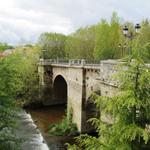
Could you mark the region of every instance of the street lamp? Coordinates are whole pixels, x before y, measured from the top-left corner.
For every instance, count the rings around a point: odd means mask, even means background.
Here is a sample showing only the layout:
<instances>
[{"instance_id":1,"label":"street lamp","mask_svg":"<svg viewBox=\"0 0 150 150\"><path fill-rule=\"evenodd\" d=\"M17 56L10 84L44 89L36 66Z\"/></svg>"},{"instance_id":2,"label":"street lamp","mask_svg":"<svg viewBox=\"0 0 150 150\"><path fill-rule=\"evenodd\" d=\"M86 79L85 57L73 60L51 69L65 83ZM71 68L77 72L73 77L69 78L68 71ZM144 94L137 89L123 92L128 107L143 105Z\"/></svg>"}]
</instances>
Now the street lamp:
<instances>
[{"instance_id":1,"label":"street lamp","mask_svg":"<svg viewBox=\"0 0 150 150\"><path fill-rule=\"evenodd\" d=\"M139 33L141 27L140 24L136 24L135 27L135 32L138 33Z\"/></svg>"},{"instance_id":2,"label":"street lamp","mask_svg":"<svg viewBox=\"0 0 150 150\"><path fill-rule=\"evenodd\" d=\"M123 31L124 36L127 36L128 34L128 27L126 26L124 26Z\"/></svg>"},{"instance_id":3,"label":"street lamp","mask_svg":"<svg viewBox=\"0 0 150 150\"><path fill-rule=\"evenodd\" d=\"M127 26L125 25L123 28L123 32L124 36L130 40L132 43L132 39L137 35L135 34L133 34L132 30L129 34L129 30ZM136 24L134 28L135 29L135 33L139 33L141 27L140 24ZM131 42L130 53L132 53L132 44Z\"/></svg>"},{"instance_id":4,"label":"street lamp","mask_svg":"<svg viewBox=\"0 0 150 150\"><path fill-rule=\"evenodd\" d=\"M123 32L124 36L132 40L134 35L133 36L133 32L130 32L129 34L129 30L127 26L125 25L123 29ZM140 24L136 24L135 27L135 32L138 33L139 33L141 27Z\"/></svg>"}]
</instances>

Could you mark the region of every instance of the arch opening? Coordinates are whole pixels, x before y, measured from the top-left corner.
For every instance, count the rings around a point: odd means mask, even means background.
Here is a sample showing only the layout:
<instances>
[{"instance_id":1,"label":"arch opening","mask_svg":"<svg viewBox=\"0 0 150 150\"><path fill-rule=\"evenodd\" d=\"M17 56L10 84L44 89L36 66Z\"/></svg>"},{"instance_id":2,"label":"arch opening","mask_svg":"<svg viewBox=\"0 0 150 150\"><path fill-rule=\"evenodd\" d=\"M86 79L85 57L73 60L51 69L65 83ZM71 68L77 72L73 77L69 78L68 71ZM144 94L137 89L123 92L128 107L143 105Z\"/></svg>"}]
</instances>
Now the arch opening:
<instances>
[{"instance_id":1,"label":"arch opening","mask_svg":"<svg viewBox=\"0 0 150 150\"><path fill-rule=\"evenodd\" d=\"M54 99L57 103L58 104L66 104L67 102L67 83L65 79L64 80L63 76L59 75L55 78L53 86L54 92Z\"/></svg>"}]
</instances>

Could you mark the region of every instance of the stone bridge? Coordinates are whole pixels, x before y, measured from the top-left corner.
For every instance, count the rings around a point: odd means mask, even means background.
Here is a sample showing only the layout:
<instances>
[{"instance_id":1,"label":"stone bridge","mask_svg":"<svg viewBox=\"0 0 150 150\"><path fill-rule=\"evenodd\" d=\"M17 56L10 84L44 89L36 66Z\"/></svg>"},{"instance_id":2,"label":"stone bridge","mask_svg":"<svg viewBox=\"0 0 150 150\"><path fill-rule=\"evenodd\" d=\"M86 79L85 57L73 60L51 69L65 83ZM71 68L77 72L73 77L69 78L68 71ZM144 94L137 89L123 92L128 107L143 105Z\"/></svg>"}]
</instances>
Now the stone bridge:
<instances>
[{"instance_id":1,"label":"stone bridge","mask_svg":"<svg viewBox=\"0 0 150 150\"><path fill-rule=\"evenodd\" d=\"M117 89L116 83L109 77L117 71L117 67L118 61L116 60L111 60L103 61L95 63L89 63L84 60L71 60L67 61L57 60L45 60L41 59L38 66L38 70L40 82L41 99L43 100L43 104L46 105L67 104L67 109L68 113L71 109L73 116L73 122L77 124L78 130L83 133L92 131L91 125L86 121L90 118L95 114L95 107L93 103L91 103L90 98L91 93L96 92L100 94L100 95L111 96L115 94Z\"/></svg>"}]
</instances>

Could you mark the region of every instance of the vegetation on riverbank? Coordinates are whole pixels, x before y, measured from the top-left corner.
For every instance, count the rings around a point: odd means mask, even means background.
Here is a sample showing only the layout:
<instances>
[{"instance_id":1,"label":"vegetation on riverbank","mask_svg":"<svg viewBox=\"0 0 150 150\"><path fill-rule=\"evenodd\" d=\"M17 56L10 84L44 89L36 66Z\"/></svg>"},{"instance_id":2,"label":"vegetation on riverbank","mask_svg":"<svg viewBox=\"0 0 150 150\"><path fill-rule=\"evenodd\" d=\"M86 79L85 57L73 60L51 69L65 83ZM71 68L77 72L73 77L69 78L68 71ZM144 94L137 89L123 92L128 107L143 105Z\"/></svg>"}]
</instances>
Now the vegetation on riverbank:
<instances>
[{"instance_id":1,"label":"vegetation on riverbank","mask_svg":"<svg viewBox=\"0 0 150 150\"><path fill-rule=\"evenodd\" d=\"M38 86L37 77L37 67L35 64L38 59L39 58L35 59L35 55L33 55L34 51L34 49L31 50L22 48L18 48L15 53L9 55L5 57L1 57L0 60L0 149L11 150L18 150L19 148L20 139L17 139L17 138L14 133L15 124L15 120L16 114L19 110L18 104L22 104L22 99L27 99L25 98L31 99L37 96L37 90Z\"/></svg>"},{"instance_id":2,"label":"vegetation on riverbank","mask_svg":"<svg viewBox=\"0 0 150 150\"><path fill-rule=\"evenodd\" d=\"M69 136L76 135L77 133L77 128L76 124L72 122L72 115L71 111L65 116L64 117L61 122L53 124L52 123L49 127L49 132L48 132L50 136Z\"/></svg>"},{"instance_id":3,"label":"vegetation on riverbank","mask_svg":"<svg viewBox=\"0 0 150 150\"><path fill-rule=\"evenodd\" d=\"M13 133L13 129L15 126L15 116L17 108L16 105L16 95L19 90L20 90L21 86L18 74L17 65L19 60L17 60L17 56L16 55L14 56L9 56L5 58L1 58L0 61L0 144L0 149L11 150L16 150L20 148L17 146L17 142L18 140L14 134Z\"/></svg>"}]
</instances>

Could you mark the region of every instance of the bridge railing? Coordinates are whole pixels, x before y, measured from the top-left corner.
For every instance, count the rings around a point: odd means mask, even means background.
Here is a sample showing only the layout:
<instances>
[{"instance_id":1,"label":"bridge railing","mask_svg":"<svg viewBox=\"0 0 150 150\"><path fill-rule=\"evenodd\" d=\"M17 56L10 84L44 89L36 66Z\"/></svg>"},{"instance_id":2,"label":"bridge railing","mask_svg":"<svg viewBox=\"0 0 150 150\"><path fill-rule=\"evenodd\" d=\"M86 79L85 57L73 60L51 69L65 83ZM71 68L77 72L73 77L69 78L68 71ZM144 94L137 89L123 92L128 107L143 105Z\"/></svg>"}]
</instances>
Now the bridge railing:
<instances>
[{"instance_id":1,"label":"bridge railing","mask_svg":"<svg viewBox=\"0 0 150 150\"><path fill-rule=\"evenodd\" d=\"M77 66L96 66L100 65L100 61L94 61L96 60L92 61L88 61L84 59L71 59L67 60L61 59L40 59L39 62L40 65L45 65L58 64L62 65Z\"/></svg>"},{"instance_id":2,"label":"bridge railing","mask_svg":"<svg viewBox=\"0 0 150 150\"><path fill-rule=\"evenodd\" d=\"M58 64L67 64L70 62L68 60L58 59L40 59L39 62L39 64L44 65Z\"/></svg>"},{"instance_id":3,"label":"bridge railing","mask_svg":"<svg viewBox=\"0 0 150 150\"><path fill-rule=\"evenodd\" d=\"M96 60L86 60L86 64L84 65L89 66L99 66L100 65L100 61Z\"/></svg>"}]
</instances>

